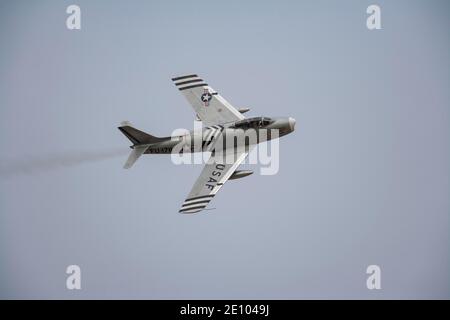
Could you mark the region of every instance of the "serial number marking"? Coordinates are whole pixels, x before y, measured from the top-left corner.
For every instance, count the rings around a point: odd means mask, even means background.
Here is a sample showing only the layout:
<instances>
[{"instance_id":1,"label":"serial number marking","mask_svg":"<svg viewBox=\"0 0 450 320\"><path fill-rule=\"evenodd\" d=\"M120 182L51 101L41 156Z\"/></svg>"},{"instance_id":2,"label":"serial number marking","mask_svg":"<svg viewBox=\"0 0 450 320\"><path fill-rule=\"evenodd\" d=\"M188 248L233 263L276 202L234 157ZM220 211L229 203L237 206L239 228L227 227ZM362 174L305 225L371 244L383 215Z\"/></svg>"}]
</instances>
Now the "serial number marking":
<instances>
[{"instance_id":1,"label":"serial number marking","mask_svg":"<svg viewBox=\"0 0 450 320\"><path fill-rule=\"evenodd\" d=\"M172 148L168 147L163 147L159 148L155 148L149 149L149 153L153 154L158 153L168 153L172 152Z\"/></svg>"}]
</instances>

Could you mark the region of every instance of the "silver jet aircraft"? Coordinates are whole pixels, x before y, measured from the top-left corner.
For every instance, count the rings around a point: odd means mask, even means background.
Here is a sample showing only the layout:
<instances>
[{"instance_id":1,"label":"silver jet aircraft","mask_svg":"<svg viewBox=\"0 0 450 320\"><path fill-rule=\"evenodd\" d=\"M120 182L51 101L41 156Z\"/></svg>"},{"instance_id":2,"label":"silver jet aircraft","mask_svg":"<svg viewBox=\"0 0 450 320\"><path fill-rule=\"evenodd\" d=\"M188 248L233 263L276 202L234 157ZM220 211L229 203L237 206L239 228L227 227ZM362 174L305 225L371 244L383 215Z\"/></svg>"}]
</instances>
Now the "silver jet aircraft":
<instances>
[{"instance_id":1,"label":"silver jet aircraft","mask_svg":"<svg viewBox=\"0 0 450 320\"><path fill-rule=\"evenodd\" d=\"M128 122L123 122L118 129L132 142L131 153L123 168L129 169L142 154L161 154L205 152L211 152L211 156L205 165L200 175L180 209L179 213L197 213L205 208L227 180L242 178L254 172L247 170L236 170L256 144L286 135L294 131L295 123L295 118L278 118L260 117L246 118L242 115L250 109L236 109L197 75L193 74L172 78L172 80L194 109L198 119L204 124L202 130L196 130L183 135L167 137L156 137L135 128Z\"/></svg>"}]
</instances>

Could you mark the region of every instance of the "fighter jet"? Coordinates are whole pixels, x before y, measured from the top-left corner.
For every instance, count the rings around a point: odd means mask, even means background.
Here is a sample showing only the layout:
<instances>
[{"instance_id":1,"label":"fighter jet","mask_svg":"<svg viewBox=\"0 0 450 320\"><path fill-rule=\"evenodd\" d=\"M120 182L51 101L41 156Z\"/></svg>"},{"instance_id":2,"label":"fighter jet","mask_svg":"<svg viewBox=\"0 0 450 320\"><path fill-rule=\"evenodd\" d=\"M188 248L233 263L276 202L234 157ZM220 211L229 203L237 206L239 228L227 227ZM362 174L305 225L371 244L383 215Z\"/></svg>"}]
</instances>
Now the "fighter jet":
<instances>
[{"instance_id":1,"label":"fighter jet","mask_svg":"<svg viewBox=\"0 0 450 320\"><path fill-rule=\"evenodd\" d=\"M126 169L130 168L142 154L161 154L207 152L211 153L210 157L179 211L186 214L196 213L205 209L227 180L242 178L254 172L247 170L236 170L252 149L259 143L286 135L294 131L296 121L293 117L283 118L255 117L245 118L243 114L250 109L236 109L202 79L195 74L191 74L172 78L174 84L192 106L196 114L196 120L202 121L202 130L195 130L183 135L164 137L156 137L135 128L128 122L124 122L117 128L133 143L130 147L132 151L124 166ZM255 135L249 135L251 131Z\"/></svg>"}]
</instances>

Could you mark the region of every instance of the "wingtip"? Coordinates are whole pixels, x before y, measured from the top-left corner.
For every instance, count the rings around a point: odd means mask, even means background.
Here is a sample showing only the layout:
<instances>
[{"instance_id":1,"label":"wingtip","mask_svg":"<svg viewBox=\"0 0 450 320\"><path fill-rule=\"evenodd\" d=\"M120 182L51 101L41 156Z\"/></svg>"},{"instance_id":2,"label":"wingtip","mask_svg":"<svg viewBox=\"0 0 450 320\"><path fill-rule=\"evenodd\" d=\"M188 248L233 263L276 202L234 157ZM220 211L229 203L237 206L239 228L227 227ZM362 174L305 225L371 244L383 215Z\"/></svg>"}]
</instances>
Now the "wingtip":
<instances>
[{"instance_id":1,"label":"wingtip","mask_svg":"<svg viewBox=\"0 0 450 320\"><path fill-rule=\"evenodd\" d=\"M194 77L198 77L198 75L196 74L184 74L186 75L177 76L170 79L173 81L175 81L187 78Z\"/></svg>"},{"instance_id":2,"label":"wingtip","mask_svg":"<svg viewBox=\"0 0 450 320\"><path fill-rule=\"evenodd\" d=\"M192 214L197 213L203 210L199 209L201 210L196 209L191 211L187 211L187 210L180 209L178 212L178 213L185 214Z\"/></svg>"}]
</instances>

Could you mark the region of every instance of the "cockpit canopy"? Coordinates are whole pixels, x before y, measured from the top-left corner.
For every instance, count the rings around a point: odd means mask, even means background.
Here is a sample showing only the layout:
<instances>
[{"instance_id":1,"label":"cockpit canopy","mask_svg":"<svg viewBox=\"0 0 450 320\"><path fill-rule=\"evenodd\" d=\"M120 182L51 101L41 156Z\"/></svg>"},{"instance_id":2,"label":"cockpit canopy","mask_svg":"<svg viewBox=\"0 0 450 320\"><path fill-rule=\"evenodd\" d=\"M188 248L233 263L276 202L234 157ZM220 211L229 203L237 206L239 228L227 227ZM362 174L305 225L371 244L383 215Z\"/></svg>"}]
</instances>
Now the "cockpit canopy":
<instances>
[{"instance_id":1,"label":"cockpit canopy","mask_svg":"<svg viewBox=\"0 0 450 320\"><path fill-rule=\"evenodd\" d=\"M260 128L268 125L272 123L274 121L270 118L266 117L253 117L255 118L250 118L239 121L235 123L233 127L236 128L243 129L256 128Z\"/></svg>"}]
</instances>

